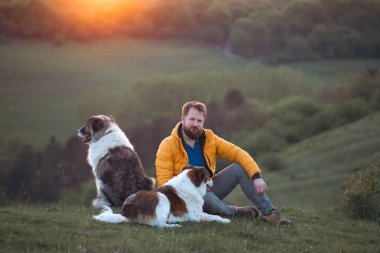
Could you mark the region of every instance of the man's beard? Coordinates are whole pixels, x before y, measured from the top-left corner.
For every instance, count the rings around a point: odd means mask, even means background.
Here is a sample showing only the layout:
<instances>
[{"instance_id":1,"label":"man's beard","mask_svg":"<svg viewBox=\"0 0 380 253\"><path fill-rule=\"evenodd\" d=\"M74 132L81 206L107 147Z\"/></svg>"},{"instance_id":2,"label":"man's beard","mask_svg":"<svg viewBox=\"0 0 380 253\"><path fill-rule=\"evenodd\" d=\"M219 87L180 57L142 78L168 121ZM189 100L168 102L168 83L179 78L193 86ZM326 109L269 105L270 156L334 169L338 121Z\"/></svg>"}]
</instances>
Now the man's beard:
<instances>
[{"instance_id":1,"label":"man's beard","mask_svg":"<svg viewBox=\"0 0 380 253\"><path fill-rule=\"evenodd\" d=\"M190 128L183 126L183 130L184 132L190 139L195 140L199 139L199 138L202 134L203 131L198 129L199 128L195 128L197 127Z\"/></svg>"}]
</instances>

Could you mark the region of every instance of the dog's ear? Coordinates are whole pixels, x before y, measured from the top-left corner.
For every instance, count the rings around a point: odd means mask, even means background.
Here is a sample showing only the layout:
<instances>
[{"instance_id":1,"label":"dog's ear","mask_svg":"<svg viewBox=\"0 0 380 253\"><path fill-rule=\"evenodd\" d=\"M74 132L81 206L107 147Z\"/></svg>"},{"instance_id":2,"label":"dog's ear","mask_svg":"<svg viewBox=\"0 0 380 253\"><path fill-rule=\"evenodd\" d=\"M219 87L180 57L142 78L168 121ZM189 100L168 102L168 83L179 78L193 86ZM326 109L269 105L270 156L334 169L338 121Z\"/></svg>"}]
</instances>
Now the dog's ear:
<instances>
[{"instance_id":1,"label":"dog's ear","mask_svg":"<svg viewBox=\"0 0 380 253\"><path fill-rule=\"evenodd\" d=\"M203 183L204 183L209 179L209 175L205 167L192 167L188 174L188 175L190 179L196 187L198 187Z\"/></svg>"},{"instance_id":2,"label":"dog's ear","mask_svg":"<svg viewBox=\"0 0 380 253\"><path fill-rule=\"evenodd\" d=\"M206 168L202 167L200 169L199 175L201 179L202 182L206 182L209 178L209 174Z\"/></svg>"},{"instance_id":3,"label":"dog's ear","mask_svg":"<svg viewBox=\"0 0 380 253\"><path fill-rule=\"evenodd\" d=\"M111 122L115 123L116 121L115 122L115 117L111 115L108 116Z\"/></svg>"},{"instance_id":4,"label":"dog's ear","mask_svg":"<svg viewBox=\"0 0 380 253\"><path fill-rule=\"evenodd\" d=\"M105 125L103 120L98 118L94 118L94 120L92 122L91 127L93 132L97 132L103 128L104 128L104 124Z\"/></svg>"},{"instance_id":5,"label":"dog's ear","mask_svg":"<svg viewBox=\"0 0 380 253\"><path fill-rule=\"evenodd\" d=\"M194 166L193 166L189 164L186 165L186 166L182 168L181 172L186 170L193 169L194 169Z\"/></svg>"}]
</instances>

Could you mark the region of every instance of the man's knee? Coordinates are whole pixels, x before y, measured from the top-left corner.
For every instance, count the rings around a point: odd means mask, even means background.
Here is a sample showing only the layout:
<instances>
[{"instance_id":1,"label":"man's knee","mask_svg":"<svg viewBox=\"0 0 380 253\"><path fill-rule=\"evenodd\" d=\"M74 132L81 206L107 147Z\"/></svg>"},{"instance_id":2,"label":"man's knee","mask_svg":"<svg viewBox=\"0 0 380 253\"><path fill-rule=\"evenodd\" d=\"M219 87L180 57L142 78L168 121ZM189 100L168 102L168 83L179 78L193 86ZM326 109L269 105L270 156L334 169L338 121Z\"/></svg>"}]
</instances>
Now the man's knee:
<instances>
[{"instance_id":1,"label":"man's knee","mask_svg":"<svg viewBox=\"0 0 380 253\"><path fill-rule=\"evenodd\" d=\"M210 192L209 192L204 196L204 200L203 211L210 214L229 215L235 214L234 213L234 209L232 206L228 205L218 198L214 193Z\"/></svg>"},{"instance_id":2,"label":"man's knee","mask_svg":"<svg viewBox=\"0 0 380 253\"><path fill-rule=\"evenodd\" d=\"M237 163L234 163L229 166L232 171L233 169L234 173L235 174L241 176L248 176L248 175L245 170L241 165Z\"/></svg>"}]
</instances>

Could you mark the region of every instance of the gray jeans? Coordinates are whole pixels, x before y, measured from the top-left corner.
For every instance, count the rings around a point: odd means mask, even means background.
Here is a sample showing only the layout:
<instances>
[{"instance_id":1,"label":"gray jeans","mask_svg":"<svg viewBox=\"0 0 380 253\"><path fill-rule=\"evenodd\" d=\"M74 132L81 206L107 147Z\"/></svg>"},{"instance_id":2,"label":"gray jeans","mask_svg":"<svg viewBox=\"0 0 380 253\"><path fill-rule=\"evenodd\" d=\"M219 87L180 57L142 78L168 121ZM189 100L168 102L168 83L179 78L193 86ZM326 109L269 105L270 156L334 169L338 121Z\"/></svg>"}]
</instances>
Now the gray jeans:
<instances>
[{"instance_id":1,"label":"gray jeans","mask_svg":"<svg viewBox=\"0 0 380 253\"><path fill-rule=\"evenodd\" d=\"M251 200L254 205L259 209L262 215L266 215L270 213L274 208L274 207L269 199L266 194L261 195L257 195L253 185L253 181L239 164L232 164L220 172L216 174L211 191L206 193L204 197L204 204L203 209L206 213L224 215L235 215L235 208L231 205L226 204L222 200L239 184L246 197Z\"/></svg>"}]
</instances>

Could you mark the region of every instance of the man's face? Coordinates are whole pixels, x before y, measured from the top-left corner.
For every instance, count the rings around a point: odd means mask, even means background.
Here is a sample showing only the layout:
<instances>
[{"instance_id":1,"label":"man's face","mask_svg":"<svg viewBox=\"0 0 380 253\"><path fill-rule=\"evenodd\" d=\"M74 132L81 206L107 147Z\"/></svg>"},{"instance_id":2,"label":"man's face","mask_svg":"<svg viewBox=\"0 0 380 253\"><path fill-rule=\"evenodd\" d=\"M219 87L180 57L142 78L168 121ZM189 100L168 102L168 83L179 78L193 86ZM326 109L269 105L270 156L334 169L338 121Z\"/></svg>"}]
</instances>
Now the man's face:
<instances>
[{"instance_id":1,"label":"man's face","mask_svg":"<svg viewBox=\"0 0 380 253\"><path fill-rule=\"evenodd\" d=\"M203 127L205 118L203 113L194 108L191 108L186 116L182 116L181 119L182 127L183 131L189 138L194 140L198 139L201 135L203 131Z\"/></svg>"}]
</instances>

